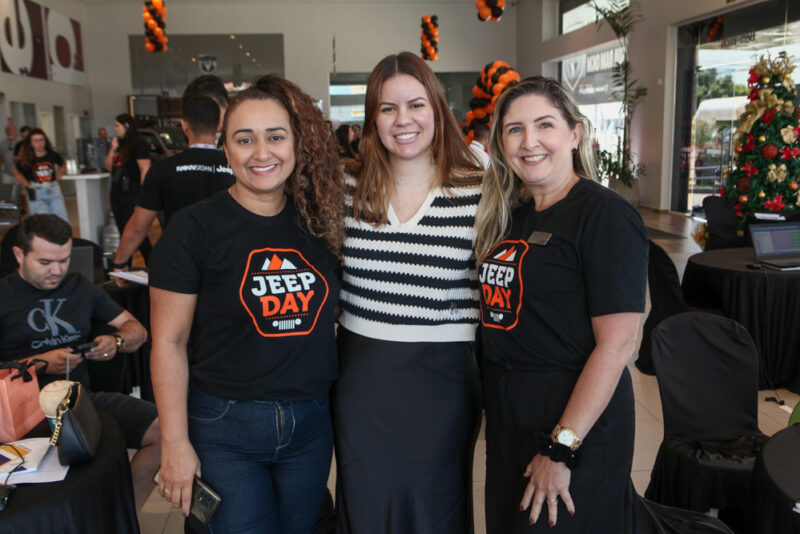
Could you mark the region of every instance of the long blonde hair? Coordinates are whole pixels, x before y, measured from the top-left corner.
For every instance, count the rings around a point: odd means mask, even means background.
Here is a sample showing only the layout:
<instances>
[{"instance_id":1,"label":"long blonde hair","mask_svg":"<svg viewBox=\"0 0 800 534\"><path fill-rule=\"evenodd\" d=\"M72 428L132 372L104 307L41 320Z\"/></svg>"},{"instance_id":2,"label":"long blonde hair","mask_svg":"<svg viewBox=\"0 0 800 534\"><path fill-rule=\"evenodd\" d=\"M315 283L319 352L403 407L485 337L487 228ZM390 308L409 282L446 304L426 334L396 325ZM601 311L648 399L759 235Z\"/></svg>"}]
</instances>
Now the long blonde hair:
<instances>
[{"instance_id":1,"label":"long blonde hair","mask_svg":"<svg viewBox=\"0 0 800 534\"><path fill-rule=\"evenodd\" d=\"M587 117L581 113L576 103L566 90L554 79L536 76L508 86L498 99L495 108L489 143L489 150L491 158L490 166L484 176L482 197L477 209L476 218L476 235L475 250L476 258L480 261L507 235L511 224L511 212L526 193L521 181L509 166L502 142L504 116L513 101L522 96L531 95L538 95L546 97L552 105L558 109L570 128L574 129L578 124L582 125L583 131L578 147L573 153L573 168L575 173L582 178L597 180L597 175L592 147L593 129Z\"/></svg>"}]
</instances>

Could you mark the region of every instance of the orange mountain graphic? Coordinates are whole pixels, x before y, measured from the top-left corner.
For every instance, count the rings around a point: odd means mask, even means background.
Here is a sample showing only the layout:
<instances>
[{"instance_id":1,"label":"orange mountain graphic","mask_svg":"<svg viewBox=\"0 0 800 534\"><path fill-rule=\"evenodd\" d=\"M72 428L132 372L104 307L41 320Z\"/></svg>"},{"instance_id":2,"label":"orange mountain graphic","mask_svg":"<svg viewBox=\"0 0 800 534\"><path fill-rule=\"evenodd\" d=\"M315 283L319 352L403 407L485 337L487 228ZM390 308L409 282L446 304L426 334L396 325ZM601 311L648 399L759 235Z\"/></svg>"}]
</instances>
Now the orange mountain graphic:
<instances>
[{"instance_id":1,"label":"orange mountain graphic","mask_svg":"<svg viewBox=\"0 0 800 534\"><path fill-rule=\"evenodd\" d=\"M262 267L262 270L270 271L289 270L296 270L297 268L292 262L284 258L280 258L277 254L273 254L271 258L266 259Z\"/></svg>"}]
</instances>

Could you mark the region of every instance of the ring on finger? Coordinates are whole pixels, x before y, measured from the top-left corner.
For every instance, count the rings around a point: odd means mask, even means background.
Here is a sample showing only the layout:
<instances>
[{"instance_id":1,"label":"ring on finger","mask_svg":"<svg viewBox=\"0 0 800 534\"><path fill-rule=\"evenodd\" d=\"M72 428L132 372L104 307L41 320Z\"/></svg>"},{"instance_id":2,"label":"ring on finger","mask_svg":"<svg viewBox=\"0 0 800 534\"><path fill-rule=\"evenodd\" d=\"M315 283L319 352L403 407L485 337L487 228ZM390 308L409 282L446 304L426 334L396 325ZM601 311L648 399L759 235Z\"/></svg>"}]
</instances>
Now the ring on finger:
<instances>
[{"instance_id":1,"label":"ring on finger","mask_svg":"<svg viewBox=\"0 0 800 534\"><path fill-rule=\"evenodd\" d=\"M550 504L556 504L558 499L557 497L553 497L552 499L548 499L547 503L548 502Z\"/></svg>"}]
</instances>

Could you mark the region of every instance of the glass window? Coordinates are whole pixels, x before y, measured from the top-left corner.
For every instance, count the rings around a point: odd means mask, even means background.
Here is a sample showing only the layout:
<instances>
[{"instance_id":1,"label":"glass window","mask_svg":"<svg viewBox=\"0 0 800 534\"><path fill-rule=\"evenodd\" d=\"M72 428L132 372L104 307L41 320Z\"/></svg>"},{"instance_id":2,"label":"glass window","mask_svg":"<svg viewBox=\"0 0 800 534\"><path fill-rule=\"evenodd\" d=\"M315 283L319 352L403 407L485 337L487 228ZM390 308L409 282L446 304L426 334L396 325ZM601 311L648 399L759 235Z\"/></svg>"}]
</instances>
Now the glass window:
<instances>
[{"instance_id":1,"label":"glass window","mask_svg":"<svg viewBox=\"0 0 800 534\"><path fill-rule=\"evenodd\" d=\"M597 20L597 16L592 4L596 3L600 8L608 8L613 0L596 0L596 2L591 0L560 0L559 5L559 14L560 34L566 34L590 24L594 24ZM622 7L629 5L629 0L622 0L620 3Z\"/></svg>"}]
</instances>

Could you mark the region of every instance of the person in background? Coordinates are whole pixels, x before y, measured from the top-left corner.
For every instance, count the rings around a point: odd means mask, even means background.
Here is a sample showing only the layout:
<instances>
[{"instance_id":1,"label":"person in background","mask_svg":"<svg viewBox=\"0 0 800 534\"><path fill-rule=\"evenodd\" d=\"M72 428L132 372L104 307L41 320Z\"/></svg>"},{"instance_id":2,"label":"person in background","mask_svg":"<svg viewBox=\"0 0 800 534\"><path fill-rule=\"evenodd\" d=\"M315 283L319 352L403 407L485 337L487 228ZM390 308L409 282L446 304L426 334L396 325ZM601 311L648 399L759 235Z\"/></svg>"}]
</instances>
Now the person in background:
<instances>
[{"instance_id":1,"label":"person in background","mask_svg":"<svg viewBox=\"0 0 800 534\"><path fill-rule=\"evenodd\" d=\"M474 128L474 137L469 146L470 151L475 155L483 169L488 169L490 161L487 151L489 140L490 129L486 126L478 123Z\"/></svg>"},{"instance_id":2,"label":"person in background","mask_svg":"<svg viewBox=\"0 0 800 534\"><path fill-rule=\"evenodd\" d=\"M190 96L203 95L210 97L217 103L220 109L220 122L216 131L221 131L223 118L228 105L228 94L223 81L218 77L214 75L203 75L196 78L187 85L182 96L184 100ZM217 142L217 146L222 152L222 139L218 135Z\"/></svg>"},{"instance_id":3,"label":"person in background","mask_svg":"<svg viewBox=\"0 0 800 534\"><path fill-rule=\"evenodd\" d=\"M465 534L472 532L472 457L480 419L478 370L472 348L478 317L478 293L472 246L474 214L480 195L480 171L469 151L436 78L424 60L405 51L382 59L369 75L360 160L348 160L349 205L347 210L340 325L338 332L340 368L333 395L337 464L337 509L339 534L385 534L432 533Z\"/></svg>"},{"instance_id":4,"label":"person in background","mask_svg":"<svg viewBox=\"0 0 800 534\"><path fill-rule=\"evenodd\" d=\"M72 250L72 227L63 219L51 214L39 214L28 217L20 224L14 254L19 266L17 272L0 279L0 361L36 358L48 363L39 379L40 387L56 380L63 380L70 373L70 379L82 383L87 389L94 405L110 415L120 426L128 448L137 450L130 462L136 509L140 511L155 486L152 479L158 469L160 454L160 432L155 404L125 394L113 392L92 392L88 367L84 361L106 362L116 357L136 351L147 339L147 332L140 322L111 298L106 291L77 273L67 274ZM115 333L92 337L91 332L96 324L104 324L113 328ZM95 340L98 344L83 354L73 352L71 346Z\"/></svg>"},{"instance_id":5,"label":"person in background","mask_svg":"<svg viewBox=\"0 0 800 534\"><path fill-rule=\"evenodd\" d=\"M354 158L355 154L352 150L351 145L353 138L353 130L348 124L342 124L336 128L335 135L339 145L339 152L340 158Z\"/></svg>"},{"instance_id":6,"label":"person in background","mask_svg":"<svg viewBox=\"0 0 800 534\"><path fill-rule=\"evenodd\" d=\"M490 144L491 165L484 177L483 194L476 217L476 254L480 264L484 408L486 412L486 522L488 534L508 534L538 532L579 533L623 533L627 522L625 501L634 451L634 408L631 378L625 365L635 347L637 331L645 303L649 243L641 216L628 202L596 181L591 125L564 88L554 80L537 76L507 87L496 102Z\"/></svg>"},{"instance_id":7,"label":"person in background","mask_svg":"<svg viewBox=\"0 0 800 534\"><path fill-rule=\"evenodd\" d=\"M164 212L163 229L166 229L173 215L180 209L194 204L230 187L234 181L231 169L227 165L224 154L216 149L216 138L217 128L220 123L220 108L212 98L204 95L195 95L184 98L181 125L189 141L188 148L174 156L154 162L147 175L137 201L137 205L123 232L120 242L110 267L117 269L126 269L132 255L143 240L160 210Z\"/></svg>"},{"instance_id":8,"label":"person in background","mask_svg":"<svg viewBox=\"0 0 800 534\"><path fill-rule=\"evenodd\" d=\"M18 163L20 156L20 151L23 145L25 140L31 131L31 127L27 126L22 126L19 131L21 139L14 144L13 151L13 160L14 164Z\"/></svg>"},{"instance_id":9,"label":"person in background","mask_svg":"<svg viewBox=\"0 0 800 534\"><path fill-rule=\"evenodd\" d=\"M294 84L276 75L266 75L231 100L223 122L224 148L236 181L229 189L182 210L174 217L155 248L150 268L151 319L153 339L151 362L154 389L163 435L159 492L187 515L190 509L193 477L201 476L223 499L207 531L241 534L271 532L307 534L313 530L322 506L331 463L333 438L328 393L336 374L335 311L338 294L338 257L344 236L342 217L343 193L336 145L312 99Z\"/></svg>"},{"instance_id":10,"label":"person in background","mask_svg":"<svg viewBox=\"0 0 800 534\"><path fill-rule=\"evenodd\" d=\"M142 184L151 164L148 147L138 136L138 132L133 118L128 114L121 114L116 117L114 125L116 136L112 139L110 148L105 160L105 168L111 175L110 202L116 225L121 235L134 210L137 198ZM149 239L145 236L138 248L146 263L152 248Z\"/></svg>"},{"instance_id":11,"label":"person in background","mask_svg":"<svg viewBox=\"0 0 800 534\"><path fill-rule=\"evenodd\" d=\"M361 135L361 124L356 123L351 126L353 138L350 144L351 150L355 155L359 154L359 146Z\"/></svg>"},{"instance_id":12,"label":"person in background","mask_svg":"<svg viewBox=\"0 0 800 534\"><path fill-rule=\"evenodd\" d=\"M36 128L28 131L28 135L23 139L18 161L14 170L14 177L26 188L28 199L28 208L31 215L38 214L54 214L68 222L68 217L62 192L58 183L66 171L66 164L63 158L53 150L49 140L43 130Z\"/></svg>"}]
</instances>

